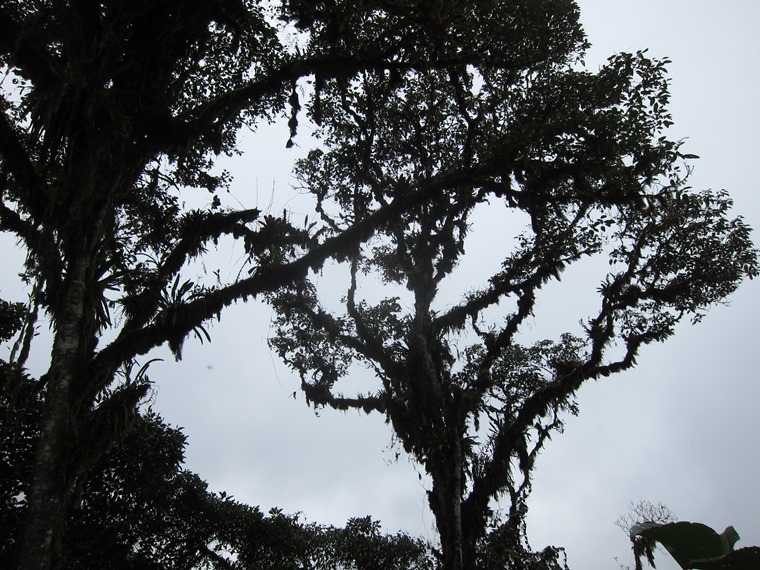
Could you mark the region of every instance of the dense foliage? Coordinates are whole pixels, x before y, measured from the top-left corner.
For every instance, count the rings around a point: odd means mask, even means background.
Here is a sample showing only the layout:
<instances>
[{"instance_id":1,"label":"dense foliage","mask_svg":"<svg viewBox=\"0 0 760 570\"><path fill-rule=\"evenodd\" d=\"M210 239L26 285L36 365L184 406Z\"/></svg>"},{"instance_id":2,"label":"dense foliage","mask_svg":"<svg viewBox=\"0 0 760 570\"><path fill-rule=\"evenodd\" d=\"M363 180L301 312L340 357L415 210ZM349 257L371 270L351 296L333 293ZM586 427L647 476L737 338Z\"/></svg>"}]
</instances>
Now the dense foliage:
<instances>
[{"instance_id":1,"label":"dense foliage","mask_svg":"<svg viewBox=\"0 0 760 570\"><path fill-rule=\"evenodd\" d=\"M141 355L167 344L178 358L187 335L210 340L205 324L235 301L268 295L278 312L277 350L302 374L305 393L314 403L384 412L404 446L433 477L430 503L440 531L443 568L471 567L497 535L502 555L479 562L491 567L557 564L556 551L528 552L522 523L535 455L568 411L574 411L573 394L584 381L631 367L641 346L665 339L683 316L695 318L758 270L745 224L729 216L727 195L687 191L681 147L662 133L669 123L664 65L643 53L618 55L596 74L580 69L586 42L573 0L330 0L271 2L248 0L133 0L7 0L0 10L0 231L11 233L25 250L29 303L0 305L2 339L21 326L8 364L4 435L25 434L8 445L25 451L19 478L27 496L14 551L21 569L48 569L63 564L70 518L99 492L90 481L100 460L141 421L136 410L149 385L131 378ZM223 203L229 175L214 167L217 155L236 152L238 131L278 119L288 122L281 141L290 148L299 138L299 124L309 119L321 144L297 169L319 215L309 226ZM517 341L521 326L533 310L537 291L575 261L607 254L611 270L600 282L600 310L586 319L583 330L530 346ZM438 287L458 264L479 207L502 207L516 237L493 251L502 267L453 307L436 306ZM186 278L187 267L221 239L234 240L245 248L244 272L198 282ZM342 315L326 312L309 277L329 260L345 263L350 276ZM380 388L370 396L338 397L332 388L357 360L375 368ZM24 374L38 317L54 331L49 366L38 380ZM360 297L363 277L383 280L400 294L377 301ZM17 430L29 420L24 401L42 397L36 431ZM489 504L502 493L510 500L506 520L492 521ZM206 496L192 479L183 483Z\"/></svg>"},{"instance_id":2,"label":"dense foliage","mask_svg":"<svg viewBox=\"0 0 760 570\"><path fill-rule=\"evenodd\" d=\"M544 443L562 427L563 414L577 412L574 395L582 383L631 368L643 346L668 339L683 318L698 321L707 308L722 301L747 276L757 275L757 259L745 222L730 215L731 200L724 192L694 192L687 187L690 156L665 134L671 122L666 64L643 53L616 55L594 74L579 67L586 46L573 3L553 2L513 11L509 24L518 29L509 68L461 67L451 70L416 70L401 77L372 72L361 73L349 90L327 86L320 91L320 108L310 110L326 148L313 151L297 168L305 190L313 193L326 226L338 233L370 217L414 188L430 188L430 199L406 211L342 258L345 283L340 300L319 289L317 278L298 281L271 295L279 329L271 344L301 377L307 398L315 405L383 413L406 450L422 465L433 481L428 496L441 538L445 568L469 568L476 564L478 545L488 538L495 501L501 497L506 513L495 528L517 546L524 542L523 524L534 462ZM574 264L597 271L598 308L576 315L582 324L551 339L523 342L526 322L533 317L540 291ZM472 254L495 270L483 283L468 281L459 298L440 294L464 257ZM503 232L487 251L464 251L485 209L500 211ZM358 362L374 372L376 388L369 393L349 393ZM501 562L516 569L525 565L525 556Z\"/></svg>"},{"instance_id":3,"label":"dense foliage","mask_svg":"<svg viewBox=\"0 0 760 570\"><path fill-rule=\"evenodd\" d=\"M187 438L179 429L167 425L160 416L146 410L142 415L132 408L131 426L126 436L93 464L84 483L75 491L75 505L66 522L67 531L61 554L63 567L71 570L112 568L125 569L262 569L309 568L314 570L349 569L433 569L433 556L429 546L404 534L382 535L379 524L368 517L349 521L344 529L308 523L275 510L265 516L259 509L242 504L226 494L210 492L202 479L182 467ZM4 434L0 453L0 567L12 567L15 546L18 542L42 398L29 377L14 385L13 370L3 362L0 374L0 427ZM9 418L9 398L14 397L16 418Z\"/></svg>"}]
</instances>

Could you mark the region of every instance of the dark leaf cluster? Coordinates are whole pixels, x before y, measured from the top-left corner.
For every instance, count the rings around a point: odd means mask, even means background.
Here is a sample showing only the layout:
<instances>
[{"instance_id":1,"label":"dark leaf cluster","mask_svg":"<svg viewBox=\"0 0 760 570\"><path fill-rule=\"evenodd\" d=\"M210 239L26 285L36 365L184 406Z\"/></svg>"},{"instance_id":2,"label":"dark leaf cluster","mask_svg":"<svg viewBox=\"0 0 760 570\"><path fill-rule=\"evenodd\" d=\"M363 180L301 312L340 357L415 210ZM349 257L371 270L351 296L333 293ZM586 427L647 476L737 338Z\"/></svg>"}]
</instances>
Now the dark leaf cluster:
<instances>
[{"instance_id":1,"label":"dark leaf cluster","mask_svg":"<svg viewBox=\"0 0 760 570\"><path fill-rule=\"evenodd\" d=\"M340 309L321 299L315 281L304 281L272 295L277 330L270 343L301 376L307 398L315 405L383 412L405 450L421 463L433 481L428 500L438 526L446 568L466 568L474 562L476 544L486 536L494 499L505 497L511 527L518 535L536 456L552 433L561 430L563 414L578 412L573 398L582 383L633 367L643 346L668 339L682 318L698 321L706 309L724 300L744 278L758 275L757 255L743 219L731 216L729 196L721 192L694 192L686 185L692 157L664 133L671 124L666 60L655 60L644 51L614 56L597 73L579 69L585 45L575 12L567 12L563 3L513 3L506 9L505 28L519 20L520 44L506 50L515 56L511 65L416 68L404 75L369 69L347 83L323 81L317 85L319 107L310 109L325 146L309 154L296 168L305 190L313 194L326 229L337 234L418 193L429 197L378 228L372 238L340 258L349 277ZM563 270L582 261L609 268L598 277L599 305L591 314L578 314L582 326L555 339L526 345L519 339L545 285L562 281ZM438 295L445 281L454 275L484 208L499 208L512 238L475 254L494 259L500 268L483 284L474 283L455 305ZM378 380L376 393L344 395L357 361L369 366ZM561 57L546 40L546 24L561 41ZM376 282L384 283L393 293L377 302Z\"/></svg>"},{"instance_id":2,"label":"dark leaf cluster","mask_svg":"<svg viewBox=\"0 0 760 570\"><path fill-rule=\"evenodd\" d=\"M178 569L182 568L235 569L310 569L314 570L351 569L433 569L432 553L426 544L405 534L383 535L379 523L368 517L352 519L343 528L307 523L277 510L264 514L257 508L240 503L226 493L212 493L202 479L183 467L187 438L180 428L169 426L160 416L148 410L138 415L118 441L89 465L77 488L74 508L67 519L67 537L62 546L63 569ZM0 565L12 567L27 499L33 444L38 432L42 394L35 391L35 381L25 376L13 396L9 379L13 368L3 363L0 429L4 435L0 456ZM16 397L15 416L9 416L9 397ZM91 426L94 434L104 426ZM108 406L112 408L115 400L110 397Z\"/></svg>"}]
</instances>

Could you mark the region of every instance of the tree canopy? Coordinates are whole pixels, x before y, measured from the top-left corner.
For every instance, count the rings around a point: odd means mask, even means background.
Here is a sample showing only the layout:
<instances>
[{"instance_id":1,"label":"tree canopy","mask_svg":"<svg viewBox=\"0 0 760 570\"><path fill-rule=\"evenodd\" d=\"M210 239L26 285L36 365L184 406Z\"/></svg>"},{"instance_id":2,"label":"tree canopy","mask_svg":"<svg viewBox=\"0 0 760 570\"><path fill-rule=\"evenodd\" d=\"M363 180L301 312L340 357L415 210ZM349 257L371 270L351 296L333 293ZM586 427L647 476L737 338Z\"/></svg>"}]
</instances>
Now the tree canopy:
<instances>
[{"instance_id":1,"label":"tree canopy","mask_svg":"<svg viewBox=\"0 0 760 570\"><path fill-rule=\"evenodd\" d=\"M167 344L178 358L187 335L210 341L206 323L236 301L264 297L278 310L275 348L302 375L305 393L314 404L383 412L404 446L434 479L429 501L439 527L444 568L471 567L489 536L490 503L498 494L509 496L509 515L493 535L507 538L499 565L557 558L526 552L522 521L535 455L568 411L574 411L573 394L584 381L631 367L641 346L667 338L682 317L695 319L758 269L746 224L729 216L730 199L723 193L696 193L685 187L689 157L664 133L670 122L665 64L642 53L617 55L597 73L580 66L587 44L573 0L428 0L204 1L8 0L0 9L0 199L0 230L13 234L28 254L23 273L30 295L28 305L2 304L2 335L21 326L8 367L7 427L23 421L24 398L43 398L26 479L28 501L16 552L20 569L46 569L60 565L67 521L99 460L137 424L136 406L148 385L127 380L149 350ZM313 124L320 145L296 169L316 205L313 225L230 206L223 199L230 175L214 167L217 155L237 152L238 132L279 118L287 122L282 144L294 146L304 121ZM599 311L586 317L582 330L531 346L519 343L520 328L533 310L538 290L575 262L597 255L608 257L611 271L599 282ZM502 268L448 309L436 304L439 285L456 269L479 207L505 207L505 222L515 227L514 241L494 249ZM222 237L244 244L246 269L229 280L190 281L185 269ZM329 260L345 264L349 276L342 313L324 309L310 277ZM23 372L39 317L54 331L48 371L33 381ZM357 360L372 365L380 382L374 394L341 396L332 389ZM361 297L361 279L378 277L399 294L378 301ZM184 200L199 189L209 193L204 207L187 208Z\"/></svg>"},{"instance_id":2,"label":"tree canopy","mask_svg":"<svg viewBox=\"0 0 760 570\"><path fill-rule=\"evenodd\" d=\"M666 64L643 53L614 55L602 69L593 73L578 67L585 45L575 11L564 12L554 4L549 13L522 11L520 42L509 49L518 55L510 68L413 71L401 79L365 72L349 92L323 90L319 106L320 134L326 145L298 164L304 189L314 194L324 221L336 233L359 222L415 187L435 188L426 202L408 210L345 256L345 284L339 310L334 298L324 303L315 279L297 281L270 295L279 326L271 345L300 375L307 398L315 405L383 413L405 448L433 479L428 499L440 533L445 568L474 568L478 543L486 538L495 499L504 496L507 514L501 522L516 546L523 545L523 521L535 458L547 439L562 426L563 414L577 412L574 395L582 383L631 368L643 346L669 338L682 318L699 321L704 311L730 294L744 277L757 275L757 260L745 222L728 214L732 200L723 192L693 192L687 185L691 156L665 134L671 122ZM581 315L578 329L530 345L520 342L526 320L533 315L539 291L548 283L561 280L564 269L598 256L606 267L598 279L598 309ZM484 284L470 283L455 305L437 295L464 255L495 258L497 269ZM477 230L477 208L499 208L513 236L485 251L465 252L467 233ZM376 374L376 389L369 393L345 393L360 361ZM392 293L378 294L377 281Z\"/></svg>"},{"instance_id":3,"label":"tree canopy","mask_svg":"<svg viewBox=\"0 0 760 570\"><path fill-rule=\"evenodd\" d=\"M169 425L149 408L140 413L133 403L129 409L131 428L121 440L95 461L77 495L66 522L67 532L61 547L62 567L70 570L113 568L138 570L200 568L227 570L247 568L378 569L432 569L434 557L428 545L405 534L383 535L379 523L369 517L350 519L344 528L309 523L276 510L264 515L258 508L244 505L226 493L212 493L201 478L183 467L187 439L182 430ZM3 434L0 458L0 566L12 568L15 548L19 539L35 439L43 399L31 377L14 386L13 369L4 362L0 368L0 428ZM149 379L137 372L129 378L134 385L148 386ZM11 399L15 399L14 418L10 419Z\"/></svg>"}]
</instances>

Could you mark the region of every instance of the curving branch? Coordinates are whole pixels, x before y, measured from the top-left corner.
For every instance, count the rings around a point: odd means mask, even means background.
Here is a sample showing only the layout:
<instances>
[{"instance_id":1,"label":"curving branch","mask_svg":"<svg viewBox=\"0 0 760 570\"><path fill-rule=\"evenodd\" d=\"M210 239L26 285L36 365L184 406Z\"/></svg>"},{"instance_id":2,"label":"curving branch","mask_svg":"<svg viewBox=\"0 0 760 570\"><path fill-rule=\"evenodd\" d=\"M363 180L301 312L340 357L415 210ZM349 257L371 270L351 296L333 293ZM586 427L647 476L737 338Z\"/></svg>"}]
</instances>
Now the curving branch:
<instances>
[{"instance_id":1,"label":"curving branch","mask_svg":"<svg viewBox=\"0 0 760 570\"><path fill-rule=\"evenodd\" d=\"M163 152L171 154L172 150L183 148L190 142L219 129L225 124L235 119L250 105L267 97L277 96L282 98L281 106L285 103L286 93L291 93L294 82L307 77L319 77L321 81L351 77L367 72L388 72L399 75L412 71L427 72L434 70L457 70L469 65L478 65L482 59L474 53L430 59L400 58L394 53L386 53L368 50L366 55L346 55L336 54L320 55L287 61L276 68L238 88L229 91L212 100L174 116L156 120L150 133L148 143L156 153Z\"/></svg>"},{"instance_id":2,"label":"curving branch","mask_svg":"<svg viewBox=\"0 0 760 570\"><path fill-rule=\"evenodd\" d=\"M115 369L119 363L145 353L168 341L177 343L204 321L215 317L221 310L235 302L273 291L306 277L310 270L317 270L329 259L345 260L351 256L357 245L366 242L377 229L392 221L403 212L424 202L445 189L457 185L463 176L456 174L435 179L413 191L398 197L392 202L369 215L338 234L328 238L296 260L287 263L262 267L250 277L201 295L193 301L177 306L172 323L155 323L135 329L123 329L117 338L99 352L94 359L94 370L106 371Z\"/></svg>"},{"instance_id":3,"label":"curving branch","mask_svg":"<svg viewBox=\"0 0 760 570\"><path fill-rule=\"evenodd\" d=\"M123 329L132 330L146 325L158 310L160 293L180 271L187 261L201 253L209 242L225 235L231 235L236 238L242 237L247 240L255 240L258 234L246 225L257 220L260 212L257 208L242 211L210 213L200 212L191 212L185 216L179 239L172 249L159 265L156 270L143 285L144 289L132 298L122 300L129 317Z\"/></svg>"},{"instance_id":4,"label":"curving branch","mask_svg":"<svg viewBox=\"0 0 760 570\"><path fill-rule=\"evenodd\" d=\"M43 239L41 232L26 220L21 217L16 211L10 208L0 200L0 231L6 231L14 233L24 244L29 250L36 254L39 254L39 247Z\"/></svg>"},{"instance_id":5,"label":"curving branch","mask_svg":"<svg viewBox=\"0 0 760 570\"><path fill-rule=\"evenodd\" d=\"M371 362L373 362L380 366L387 376L397 376L399 372L400 364L396 362L384 347L380 337L372 331L363 318L356 305L356 295L357 281L356 277L357 269L357 259L353 258L351 264L351 284L348 292L346 306L349 317L352 319L357 334L363 345L363 349L358 352L364 356ZM347 342L347 346L351 346Z\"/></svg>"},{"instance_id":6,"label":"curving branch","mask_svg":"<svg viewBox=\"0 0 760 570\"><path fill-rule=\"evenodd\" d=\"M49 193L48 188L43 176L37 169L32 158L19 137L16 129L7 115L4 111L0 116L0 155L3 167L17 180L15 185L22 193L18 198L23 206L35 220L44 220L48 211L49 201L47 197ZM3 97L2 107L7 109L8 105Z\"/></svg>"}]
</instances>

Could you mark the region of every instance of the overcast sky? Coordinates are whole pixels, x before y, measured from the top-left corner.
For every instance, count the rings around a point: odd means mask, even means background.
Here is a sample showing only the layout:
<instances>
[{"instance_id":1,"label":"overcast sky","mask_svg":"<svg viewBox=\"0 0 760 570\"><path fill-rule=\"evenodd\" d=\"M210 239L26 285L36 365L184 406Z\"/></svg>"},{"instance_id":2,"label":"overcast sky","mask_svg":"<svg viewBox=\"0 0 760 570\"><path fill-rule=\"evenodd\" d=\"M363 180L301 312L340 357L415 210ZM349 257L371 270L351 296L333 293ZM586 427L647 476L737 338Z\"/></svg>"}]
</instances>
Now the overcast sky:
<instances>
[{"instance_id":1,"label":"overcast sky","mask_svg":"<svg viewBox=\"0 0 760 570\"><path fill-rule=\"evenodd\" d=\"M760 544L759 492L760 464L756 441L760 428L756 322L760 313L759 283L750 281L733 296L729 307L717 307L699 326L684 325L670 342L644 350L636 370L584 387L580 394L581 415L568 419L566 432L549 443L538 463L528 525L533 548L552 544L566 547L571 568L589 570L614 569L630 560L628 538L613 524L632 500L664 501L683 520L701 521L719 530L732 523L743 538L739 545ZM190 340L183 363L157 363L151 377L160 383L155 406L189 434L188 466L208 480L213 489L226 491L251 504L302 512L308 520L343 525L348 517L369 514L383 522L385 528L433 538L435 534L418 469L403 456L396 462L389 429L380 417L324 410L318 418L306 407L296 379L266 348L270 311L253 302L228 311L213 329L213 345L200 347ZM696 188L728 189L735 200L735 211L760 229L760 200L755 166L760 155L757 106L760 83L758 74L760 2L732 0L718 4L707 0L586 0L579 3L592 47L586 62L593 70L613 52L649 48L652 56L671 58L673 138L689 137L684 151L700 155L691 183ZM251 137L245 155L231 167L236 179L232 192L245 206L267 207L274 191L275 209L294 194L288 165L294 153L282 150L287 134L276 127ZM551 289L534 320L538 333L550 312L560 313L571 293L561 287ZM490 239L486 219L468 248L469 264L478 265L478 239ZM658 569L678 567L663 553ZM225 251L226 261L234 264L239 253ZM286 205L293 213L300 213L296 198Z\"/></svg>"},{"instance_id":2,"label":"overcast sky","mask_svg":"<svg viewBox=\"0 0 760 570\"><path fill-rule=\"evenodd\" d=\"M719 530L732 523L743 538L737 546L760 544L759 500L760 460L756 439L760 431L757 322L760 315L760 282L748 282L731 299L730 306L717 307L697 326L684 325L668 343L644 350L636 370L588 385L579 392L581 415L567 420L565 433L550 441L538 462L528 524L531 545L538 550L549 544L566 547L570 568L588 570L617 569L616 559L629 563L629 542L613 523L631 501L664 501L682 520L701 521ZM223 490L252 505L303 512L306 520L343 525L348 517L370 514L388 529L433 538L435 534L418 468L403 456L397 461L390 430L379 417L324 410L318 418L305 404L296 379L266 348L270 311L257 302L231 307L211 330L213 343L202 346L188 339L183 362L174 363L170 356L151 367L151 379L157 383L154 407L189 435L187 466L207 480L213 490ZM760 199L757 180L760 74L758 70L760 1L746 0L581 0L582 19L593 46L586 61L593 70L612 53L649 48L652 56L671 58L673 138L688 138L684 151L700 155L691 183L695 188L728 189L735 201L735 212L760 229ZM294 195L289 167L298 150L285 151L286 129L275 125L247 139L244 156L229 164L235 179L231 193L246 207L266 208L272 199L276 213ZM549 315L561 313L571 293L561 287L550 289L534 321L537 330ZM222 250L213 259L234 276L241 250ZM478 239L489 240L487 219L468 245L469 263L478 265ZM663 553L657 567L665 570L678 568ZM300 214L296 197L286 207Z\"/></svg>"}]
</instances>

